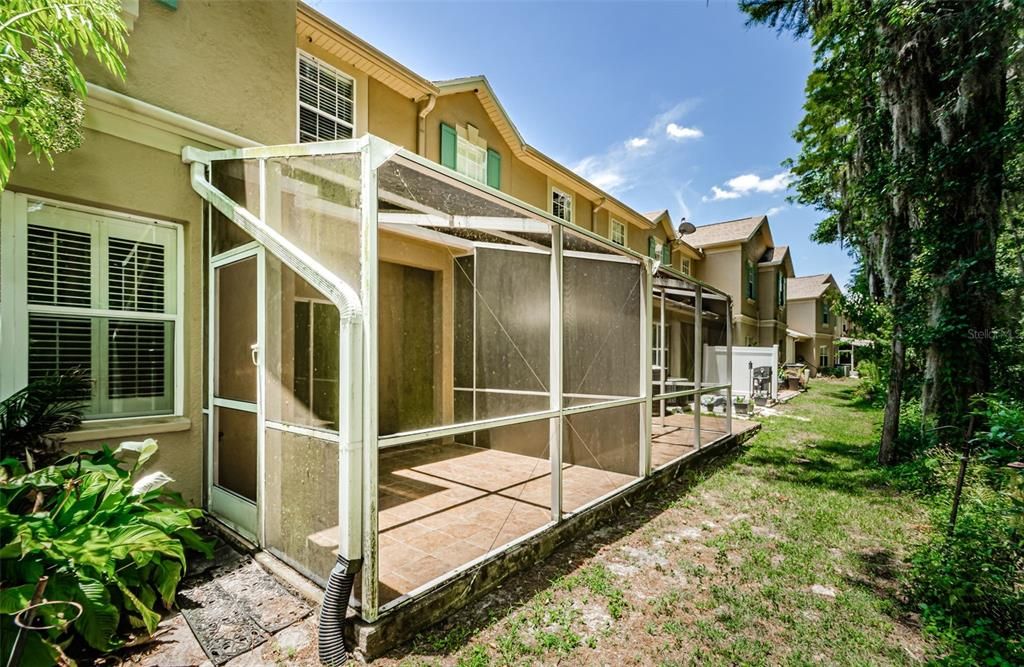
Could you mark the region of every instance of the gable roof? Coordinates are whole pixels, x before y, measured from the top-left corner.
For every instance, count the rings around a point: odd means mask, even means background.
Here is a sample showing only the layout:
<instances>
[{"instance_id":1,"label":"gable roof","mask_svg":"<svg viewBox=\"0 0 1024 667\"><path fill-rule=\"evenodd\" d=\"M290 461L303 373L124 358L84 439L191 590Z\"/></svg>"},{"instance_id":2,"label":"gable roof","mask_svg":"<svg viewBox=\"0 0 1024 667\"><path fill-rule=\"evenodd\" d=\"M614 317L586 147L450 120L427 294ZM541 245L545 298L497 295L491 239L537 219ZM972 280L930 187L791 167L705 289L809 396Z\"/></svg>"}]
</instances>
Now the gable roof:
<instances>
[{"instance_id":1,"label":"gable roof","mask_svg":"<svg viewBox=\"0 0 1024 667\"><path fill-rule=\"evenodd\" d=\"M835 287L838 291L838 285L831 274L816 274L816 275L797 277L787 279L787 300L791 301L796 300L819 298L831 287Z\"/></svg>"},{"instance_id":2,"label":"gable roof","mask_svg":"<svg viewBox=\"0 0 1024 667\"><path fill-rule=\"evenodd\" d=\"M789 251L789 245L781 245L767 248L762 256L759 260L759 263L766 264L778 264L782 262Z\"/></svg>"},{"instance_id":3,"label":"gable roof","mask_svg":"<svg viewBox=\"0 0 1024 667\"><path fill-rule=\"evenodd\" d=\"M703 255L699 249L695 248L680 237L677 230L673 225L669 211L666 209L663 210L646 212L642 214L645 218L656 224L660 224L665 230L674 250L678 250L685 256L691 259L700 259Z\"/></svg>"},{"instance_id":4,"label":"gable roof","mask_svg":"<svg viewBox=\"0 0 1024 667\"><path fill-rule=\"evenodd\" d=\"M577 192L592 200L598 208L607 208L618 216L626 219L642 229L653 229L656 223L535 148L527 144L498 99L485 76L479 75L434 82L441 96L469 92L476 95L488 116L497 128L502 137L518 158L543 173L576 186Z\"/></svg>"},{"instance_id":5,"label":"gable roof","mask_svg":"<svg viewBox=\"0 0 1024 667\"><path fill-rule=\"evenodd\" d=\"M767 222L767 216L761 215L751 217L715 223L699 226L694 233L687 235L686 241L695 247L706 248L745 242L753 238L762 225Z\"/></svg>"},{"instance_id":6,"label":"gable roof","mask_svg":"<svg viewBox=\"0 0 1024 667\"><path fill-rule=\"evenodd\" d=\"M767 248L759 261L759 266L782 266L784 275L792 278L795 274L790 250L788 245L781 245Z\"/></svg>"}]
</instances>

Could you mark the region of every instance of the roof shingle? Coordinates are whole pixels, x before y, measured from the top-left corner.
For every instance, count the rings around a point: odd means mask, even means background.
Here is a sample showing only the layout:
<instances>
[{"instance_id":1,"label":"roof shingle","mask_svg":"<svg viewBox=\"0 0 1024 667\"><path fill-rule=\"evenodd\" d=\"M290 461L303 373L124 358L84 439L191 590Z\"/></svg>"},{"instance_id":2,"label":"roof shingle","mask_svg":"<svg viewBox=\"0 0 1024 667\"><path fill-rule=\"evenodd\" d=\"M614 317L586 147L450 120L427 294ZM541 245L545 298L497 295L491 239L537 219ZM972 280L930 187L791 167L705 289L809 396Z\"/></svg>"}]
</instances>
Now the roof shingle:
<instances>
[{"instance_id":1,"label":"roof shingle","mask_svg":"<svg viewBox=\"0 0 1024 667\"><path fill-rule=\"evenodd\" d=\"M698 226L694 233L686 235L685 240L691 245L697 247L706 247L744 241L749 239L762 222L766 221L766 216L760 215L752 217Z\"/></svg>"},{"instance_id":2,"label":"roof shingle","mask_svg":"<svg viewBox=\"0 0 1024 667\"><path fill-rule=\"evenodd\" d=\"M830 286L836 284L831 274L817 274L815 275L798 277L787 279L786 292L788 300L794 300L820 297Z\"/></svg>"}]
</instances>

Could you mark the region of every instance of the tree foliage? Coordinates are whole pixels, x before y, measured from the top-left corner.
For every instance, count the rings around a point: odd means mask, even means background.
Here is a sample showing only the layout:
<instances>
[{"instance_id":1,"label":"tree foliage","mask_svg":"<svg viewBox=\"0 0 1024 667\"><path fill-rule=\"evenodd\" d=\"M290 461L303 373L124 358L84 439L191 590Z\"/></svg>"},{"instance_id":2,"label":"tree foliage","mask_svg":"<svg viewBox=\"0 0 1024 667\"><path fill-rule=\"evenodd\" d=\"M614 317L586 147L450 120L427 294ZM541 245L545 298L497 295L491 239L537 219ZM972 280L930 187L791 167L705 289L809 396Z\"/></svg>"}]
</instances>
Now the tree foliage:
<instances>
[{"instance_id":1,"label":"tree foliage","mask_svg":"<svg viewBox=\"0 0 1024 667\"><path fill-rule=\"evenodd\" d=\"M23 140L37 159L45 159L52 165L53 155L78 147L82 139L80 128L84 115L83 99L87 93L85 79L74 58L92 54L104 68L123 78L125 71L121 56L126 50L126 27L120 15L120 0L4 0L0 5L0 189L5 188L16 160L16 138Z\"/></svg>"},{"instance_id":2,"label":"tree foliage","mask_svg":"<svg viewBox=\"0 0 1024 667\"><path fill-rule=\"evenodd\" d=\"M796 176L796 200L820 209L826 215L815 232L815 241L847 243L860 265L853 304L883 323L890 341L886 411L879 459L886 463L896 460L902 398L920 391L922 409L941 425L964 427L971 396L991 391L1000 374L993 374L993 341L1000 320L1005 271L1001 275L997 240L1003 239L1004 254L1021 258L1020 245L1005 239L1007 209L1008 174L1014 171L1024 135L1015 102L1013 72L1019 67L1024 9L1020 3L1001 0L747 0L741 3L753 22L811 38L815 66L807 80L805 116L794 132L802 151L789 165Z\"/></svg>"}]
</instances>

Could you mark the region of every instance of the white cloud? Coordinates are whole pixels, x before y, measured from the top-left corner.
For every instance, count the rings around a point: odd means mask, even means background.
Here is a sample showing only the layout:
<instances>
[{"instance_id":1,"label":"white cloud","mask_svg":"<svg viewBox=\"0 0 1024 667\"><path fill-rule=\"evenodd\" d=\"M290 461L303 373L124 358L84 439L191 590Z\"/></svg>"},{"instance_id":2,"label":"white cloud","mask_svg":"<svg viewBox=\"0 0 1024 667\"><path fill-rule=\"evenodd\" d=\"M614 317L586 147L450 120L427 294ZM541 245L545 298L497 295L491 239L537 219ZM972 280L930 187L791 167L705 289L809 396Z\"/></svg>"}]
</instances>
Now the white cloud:
<instances>
[{"instance_id":1,"label":"white cloud","mask_svg":"<svg viewBox=\"0 0 1024 667\"><path fill-rule=\"evenodd\" d=\"M667 110L657 115L653 118L648 130L648 135L660 134L668 124L673 123L693 109L698 103L698 99L688 99L679 103Z\"/></svg>"},{"instance_id":2,"label":"white cloud","mask_svg":"<svg viewBox=\"0 0 1024 667\"><path fill-rule=\"evenodd\" d=\"M770 193L783 190L787 187L792 178L790 172L782 172L764 180L755 174L743 174L727 181L729 188L742 194L746 194L750 192L761 192Z\"/></svg>"},{"instance_id":3,"label":"white cloud","mask_svg":"<svg viewBox=\"0 0 1024 667\"><path fill-rule=\"evenodd\" d=\"M734 199L753 193L772 193L785 190L792 180L792 175L788 172L781 172L768 178L763 179L755 174L743 174L726 181L727 188L712 187L712 197L703 196L703 201L716 201Z\"/></svg>"},{"instance_id":4,"label":"white cloud","mask_svg":"<svg viewBox=\"0 0 1024 667\"><path fill-rule=\"evenodd\" d=\"M738 192L723 189L713 185L712 190L712 196L708 197L706 196L702 198L703 202L736 199L742 196L742 194Z\"/></svg>"},{"instance_id":5,"label":"white cloud","mask_svg":"<svg viewBox=\"0 0 1024 667\"><path fill-rule=\"evenodd\" d=\"M637 184L663 172L666 160L674 156L670 153L657 150L670 138L681 140L702 137L700 130L680 126L675 123L695 106L697 100L686 100L653 117L646 130L642 133L611 145L603 152L584 157L573 167L573 171L590 181L600 188L619 196L631 189Z\"/></svg>"},{"instance_id":6,"label":"white cloud","mask_svg":"<svg viewBox=\"0 0 1024 667\"><path fill-rule=\"evenodd\" d=\"M614 190L624 183L625 177L620 173L615 170L606 170L593 173L585 177L596 186L601 189L608 191Z\"/></svg>"},{"instance_id":7,"label":"white cloud","mask_svg":"<svg viewBox=\"0 0 1024 667\"><path fill-rule=\"evenodd\" d=\"M696 128L680 126L673 122L668 124L665 128L666 133L669 138L679 141L690 139L698 139L703 137L703 132Z\"/></svg>"},{"instance_id":8,"label":"white cloud","mask_svg":"<svg viewBox=\"0 0 1024 667\"><path fill-rule=\"evenodd\" d=\"M767 210L766 213L767 216L773 216L785 210L787 208L784 206L778 206L776 207L772 207Z\"/></svg>"}]
</instances>

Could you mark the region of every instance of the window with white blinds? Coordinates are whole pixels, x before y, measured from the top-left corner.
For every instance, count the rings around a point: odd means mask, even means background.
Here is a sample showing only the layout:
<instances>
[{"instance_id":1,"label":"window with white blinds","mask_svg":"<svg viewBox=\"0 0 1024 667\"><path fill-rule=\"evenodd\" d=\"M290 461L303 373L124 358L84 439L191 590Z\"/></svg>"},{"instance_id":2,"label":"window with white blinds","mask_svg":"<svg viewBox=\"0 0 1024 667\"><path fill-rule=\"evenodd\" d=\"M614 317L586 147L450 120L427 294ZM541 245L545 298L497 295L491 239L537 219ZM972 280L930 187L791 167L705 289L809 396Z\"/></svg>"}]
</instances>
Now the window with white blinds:
<instances>
[{"instance_id":1,"label":"window with white blinds","mask_svg":"<svg viewBox=\"0 0 1024 667\"><path fill-rule=\"evenodd\" d=\"M33 202L27 215L26 240L28 339L27 382L80 368L89 378L91 387L85 412L88 417L104 418L167 414L174 411L175 337L180 324L177 299L178 287L177 226L153 222L138 222Z\"/></svg>"},{"instance_id":2,"label":"window with white blinds","mask_svg":"<svg viewBox=\"0 0 1024 667\"><path fill-rule=\"evenodd\" d=\"M353 80L341 72L300 51L298 66L298 92L299 142L312 142L351 138L354 133L355 88Z\"/></svg>"}]
</instances>

